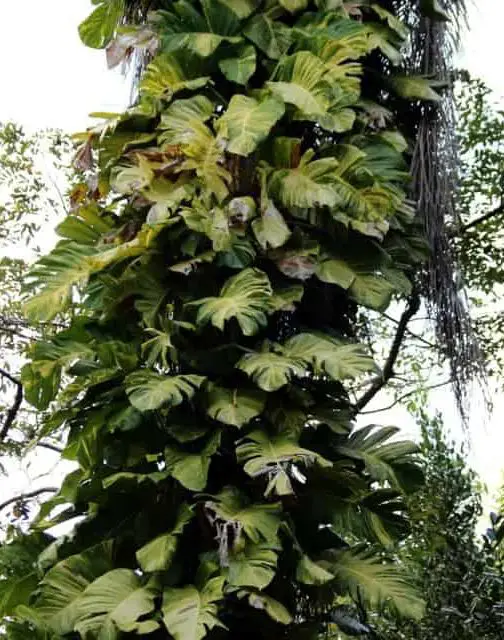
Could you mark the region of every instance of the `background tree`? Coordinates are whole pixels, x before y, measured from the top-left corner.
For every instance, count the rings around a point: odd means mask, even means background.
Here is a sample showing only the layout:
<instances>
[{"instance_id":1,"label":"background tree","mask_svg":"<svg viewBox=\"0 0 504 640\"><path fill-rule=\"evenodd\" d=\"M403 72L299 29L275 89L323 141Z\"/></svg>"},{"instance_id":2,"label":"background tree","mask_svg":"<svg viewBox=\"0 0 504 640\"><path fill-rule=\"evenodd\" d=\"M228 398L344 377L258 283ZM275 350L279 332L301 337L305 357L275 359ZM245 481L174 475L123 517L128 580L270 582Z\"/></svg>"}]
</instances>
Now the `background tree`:
<instances>
[{"instance_id":1,"label":"background tree","mask_svg":"<svg viewBox=\"0 0 504 640\"><path fill-rule=\"evenodd\" d=\"M37 415L24 404L20 380L20 370L23 359L23 351L29 343L52 329L46 322L38 325L28 323L21 310L21 286L29 265L40 252L42 242L46 251L55 241L49 232L66 213L66 205L63 198L71 172L70 163L71 144L69 138L58 131L49 130L29 134L14 123L0 123L0 253L0 367L1 390L0 411L0 453L10 454L20 453L25 443L33 437L32 432Z\"/></svg>"},{"instance_id":2,"label":"background tree","mask_svg":"<svg viewBox=\"0 0 504 640\"><path fill-rule=\"evenodd\" d=\"M391 618L380 627L380 637L395 640L496 640L502 638L504 618L504 577L501 571L498 551L491 536L484 538L478 531L482 511L481 486L476 475L468 466L466 457L460 449L449 442L440 416L430 420L426 414L421 414L422 438L421 453L425 478L423 487L408 500L413 531L400 551L402 560L418 578L427 604L425 617L419 623Z\"/></svg>"}]
</instances>

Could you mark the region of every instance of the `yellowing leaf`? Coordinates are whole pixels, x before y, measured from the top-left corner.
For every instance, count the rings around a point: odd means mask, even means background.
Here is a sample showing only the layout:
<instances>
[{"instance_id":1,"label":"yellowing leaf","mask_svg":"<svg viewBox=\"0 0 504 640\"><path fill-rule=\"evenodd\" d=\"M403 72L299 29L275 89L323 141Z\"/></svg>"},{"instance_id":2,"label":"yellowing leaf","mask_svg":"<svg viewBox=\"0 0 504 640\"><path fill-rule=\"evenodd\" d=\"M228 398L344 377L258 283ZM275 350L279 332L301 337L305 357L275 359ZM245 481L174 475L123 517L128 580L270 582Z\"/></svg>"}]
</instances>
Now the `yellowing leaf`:
<instances>
[{"instance_id":1,"label":"yellowing leaf","mask_svg":"<svg viewBox=\"0 0 504 640\"><path fill-rule=\"evenodd\" d=\"M231 153L243 156L249 156L268 135L271 129L284 114L284 105L275 99L267 98L260 102L252 98L241 95L234 95L231 100L226 111L217 123L217 130L227 142L227 150Z\"/></svg>"}]
</instances>

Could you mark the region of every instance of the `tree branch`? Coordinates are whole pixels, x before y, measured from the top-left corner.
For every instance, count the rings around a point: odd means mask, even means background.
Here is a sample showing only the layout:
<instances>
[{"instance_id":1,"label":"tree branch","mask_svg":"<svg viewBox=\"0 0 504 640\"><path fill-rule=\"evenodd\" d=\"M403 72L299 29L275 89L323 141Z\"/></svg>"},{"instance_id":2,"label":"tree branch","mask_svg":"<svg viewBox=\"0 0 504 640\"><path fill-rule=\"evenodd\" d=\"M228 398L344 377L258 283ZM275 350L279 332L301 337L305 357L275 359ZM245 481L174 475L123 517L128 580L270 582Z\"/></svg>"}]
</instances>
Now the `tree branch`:
<instances>
[{"instance_id":1,"label":"tree branch","mask_svg":"<svg viewBox=\"0 0 504 640\"><path fill-rule=\"evenodd\" d=\"M460 235L488 220L499 215L504 214L504 202L501 205L489 212L480 216L474 220L461 227L457 232L457 235Z\"/></svg>"},{"instance_id":2,"label":"tree branch","mask_svg":"<svg viewBox=\"0 0 504 640\"><path fill-rule=\"evenodd\" d=\"M45 442L39 441L36 446L39 447L48 449L58 453L62 453L63 449L60 447L51 443Z\"/></svg>"},{"instance_id":3,"label":"tree branch","mask_svg":"<svg viewBox=\"0 0 504 640\"><path fill-rule=\"evenodd\" d=\"M38 496L44 493L56 493L59 489L56 487L44 487L38 489L15 496L1 503L0 504L0 511L4 510L7 507L12 504L19 502L24 502L30 499Z\"/></svg>"},{"instance_id":4,"label":"tree branch","mask_svg":"<svg viewBox=\"0 0 504 640\"><path fill-rule=\"evenodd\" d=\"M387 411L391 409L398 404L407 398L413 395L419 391L417 385L415 388L405 393L396 399L388 405L375 410L363 411L360 415L367 415ZM422 390L428 391L443 387L453 382L452 378L448 380L435 384L424 387Z\"/></svg>"},{"instance_id":5,"label":"tree branch","mask_svg":"<svg viewBox=\"0 0 504 640\"><path fill-rule=\"evenodd\" d=\"M370 387L354 405L354 409L355 413L359 413L387 383L394 376L394 367L396 362L407 330L407 326L409 322L418 311L420 307L420 297L417 291L414 290L409 298L406 306L398 323L396 333L392 343L391 349L382 371L381 375L374 378Z\"/></svg>"},{"instance_id":6,"label":"tree branch","mask_svg":"<svg viewBox=\"0 0 504 640\"><path fill-rule=\"evenodd\" d=\"M4 377L17 386L16 394L12 405L6 414L5 419L0 431L0 441L4 440L17 415L23 399L23 390L21 382L4 369L0 369L0 375Z\"/></svg>"}]
</instances>

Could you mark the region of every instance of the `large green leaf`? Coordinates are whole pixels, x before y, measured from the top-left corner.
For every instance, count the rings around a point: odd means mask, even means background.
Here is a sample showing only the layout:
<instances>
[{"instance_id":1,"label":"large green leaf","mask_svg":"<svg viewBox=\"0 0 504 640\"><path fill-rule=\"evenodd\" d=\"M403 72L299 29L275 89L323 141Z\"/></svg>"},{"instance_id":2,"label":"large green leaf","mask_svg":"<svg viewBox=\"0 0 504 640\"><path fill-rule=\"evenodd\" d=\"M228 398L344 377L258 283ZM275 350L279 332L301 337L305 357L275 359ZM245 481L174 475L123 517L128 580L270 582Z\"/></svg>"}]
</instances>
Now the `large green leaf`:
<instances>
[{"instance_id":1,"label":"large green leaf","mask_svg":"<svg viewBox=\"0 0 504 640\"><path fill-rule=\"evenodd\" d=\"M269 301L273 293L270 282L266 274L258 269L245 269L235 276L229 278L222 288L219 297L204 298L191 303L191 304L199 307L196 320L198 325L204 325L210 322L216 327L223 331L225 323L233 318L236 319L243 333L248 336L256 333L267 324L267 313L269 306Z\"/></svg>"},{"instance_id":2,"label":"large green leaf","mask_svg":"<svg viewBox=\"0 0 504 640\"><path fill-rule=\"evenodd\" d=\"M219 61L219 68L228 80L245 86L256 70L256 51L254 47L250 45L244 45L233 53Z\"/></svg>"},{"instance_id":3,"label":"large green leaf","mask_svg":"<svg viewBox=\"0 0 504 640\"><path fill-rule=\"evenodd\" d=\"M124 0L99 0L97 8L79 25L79 34L83 43L92 48L104 48L112 39L124 11Z\"/></svg>"},{"instance_id":4,"label":"large green leaf","mask_svg":"<svg viewBox=\"0 0 504 640\"><path fill-rule=\"evenodd\" d=\"M131 404L140 411L148 411L157 409L164 405L173 407L183 402L185 398L190 399L205 380L204 376L192 375L177 375L173 376L163 375L147 370L133 372L126 378L126 390Z\"/></svg>"},{"instance_id":5,"label":"large green leaf","mask_svg":"<svg viewBox=\"0 0 504 640\"><path fill-rule=\"evenodd\" d=\"M140 83L140 91L153 97L171 99L174 94L184 90L195 90L204 86L210 81L210 77L203 75L200 66L194 58L187 54L183 55L178 55L174 53L161 53L147 67Z\"/></svg>"},{"instance_id":6,"label":"large green leaf","mask_svg":"<svg viewBox=\"0 0 504 640\"><path fill-rule=\"evenodd\" d=\"M180 166L180 170L196 171L197 175L210 190L214 192L219 200L223 200L227 194L228 190L226 184L230 178L229 172L224 168L223 140L215 136L205 123L211 118L214 108L213 103L207 98L198 94L191 98L174 101L162 115L159 127L163 132L159 138L160 144L165 142L171 145L180 145L185 159Z\"/></svg>"},{"instance_id":7,"label":"large green leaf","mask_svg":"<svg viewBox=\"0 0 504 640\"><path fill-rule=\"evenodd\" d=\"M326 374L336 380L342 380L348 378L354 378L374 370L376 368L372 358L365 351L361 345L345 343L325 334L315 334L301 333L288 340L284 346L283 352L288 358L300 359L311 365L317 374Z\"/></svg>"},{"instance_id":8,"label":"large green leaf","mask_svg":"<svg viewBox=\"0 0 504 640\"><path fill-rule=\"evenodd\" d=\"M217 626L224 627L217 617L218 607L217 603L223 599L224 578L220 577L210 578L200 591L193 585L177 588L166 588L163 594L162 611L164 625L175 640L200 640L206 636L208 631Z\"/></svg>"},{"instance_id":9,"label":"large green leaf","mask_svg":"<svg viewBox=\"0 0 504 640\"><path fill-rule=\"evenodd\" d=\"M282 434L275 436L269 436L266 432L257 430L251 433L243 439L236 450L238 461L244 464L244 469L247 474L254 478L264 477L268 482L265 494L288 495L294 493L290 475L292 463L299 463L306 466L317 464L323 467L329 467L333 464L317 453L299 446L296 442Z\"/></svg>"},{"instance_id":10,"label":"large green leaf","mask_svg":"<svg viewBox=\"0 0 504 640\"><path fill-rule=\"evenodd\" d=\"M393 564L384 562L382 558L363 546L344 550L330 550L324 554L324 560L320 563L334 575L339 587L357 600L362 600L372 608L377 608L383 606L390 606L399 614L419 620L423 616L425 605L418 591L413 587L406 574Z\"/></svg>"},{"instance_id":11,"label":"large green leaf","mask_svg":"<svg viewBox=\"0 0 504 640\"><path fill-rule=\"evenodd\" d=\"M35 606L36 613L42 617L46 625L58 635L64 635L72 632L78 615L77 608L79 601L87 587L97 578L112 568L112 544L107 541L89 549L83 553L71 556L60 562L47 572L39 586L39 591Z\"/></svg>"},{"instance_id":12,"label":"large green leaf","mask_svg":"<svg viewBox=\"0 0 504 640\"><path fill-rule=\"evenodd\" d=\"M183 532L185 527L193 517L193 511L188 505L184 503L179 510L175 524L169 533L163 534L155 538L139 549L136 553L136 557L139 564L143 571L149 572L162 571L168 569L177 549L178 539Z\"/></svg>"},{"instance_id":13,"label":"large green leaf","mask_svg":"<svg viewBox=\"0 0 504 640\"><path fill-rule=\"evenodd\" d=\"M133 632L143 634L149 633L159 628L159 623L152 618L146 619L148 615L153 613L155 608L154 600L158 595L153 586L144 585L141 578L132 570L126 569L115 569L103 575L88 586L76 604L75 611L75 629L84 637L94 637L109 640L114 640L120 636L120 632Z\"/></svg>"},{"instance_id":14,"label":"large green leaf","mask_svg":"<svg viewBox=\"0 0 504 640\"><path fill-rule=\"evenodd\" d=\"M243 549L235 550L229 555L228 563L227 580L230 585L237 587L252 587L261 590L268 586L275 576L278 559L277 551L280 549L267 544L257 544L247 543Z\"/></svg>"},{"instance_id":15,"label":"large green leaf","mask_svg":"<svg viewBox=\"0 0 504 640\"><path fill-rule=\"evenodd\" d=\"M240 23L239 14L235 13L226 3L219 0L202 0L203 15L199 13L194 6L185 0L181 0L170 7L173 11L166 11L161 14L159 20L159 29L163 36L163 46L166 51L188 50L202 57L210 57L223 42L237 42L241 39L235 36L239 29Z\"/></svg>"},{"instance_id":16,"label":"large green leaf","mask_svg":"<svg viewBox=\"0 0 504 640\"><path fill-rule=\"evenodd\" d=\"M166 471L182 484L185 487L193 491L201 491L206 487L209 468L212 456L215 454L220 443L221 433L217 430L208 440L204 446L200 451L187 451L180 447L170 446L165 448L164 455L166 466Z\"/></svg>"},{"instance_id":17,"label":"large green leaf","mask_svg":"<svg viewBox=\"0 0 504 640\"><path fill-rule=\"evenodd\" d=\"M242 427L256 417L261 414L264 408L265 400L264 394L255 390L239 389L241 388L229 389L214 385L210 390L208 394L208 401L207 414L212 418L226 424L238 427Z\"/></svg>"},{"instance_id":18,"label":"large green leaf","mask_svg":"<svg viewBox=\"0 0 504 640\"><path fill-rule=\"evenodd\" d=\"M269 57L276 60L286 53L292 41L292 34L291 30L281 23L272 19L265 13L261 12L252 19L244 29L244 34L262 51Z\"/></svg>"},{"instance_id":19,"label":"large green leaf","mask_svg":"<svg viewBox=\"0 0 504 640\"><path fill-rule=\"evenodd\" d=\"M333 185L334 181L334 175L338 165L337 159L331 158L325 158L313 161L313 152L306 152L302 158L298 166L292 169L281 169L273 172L268 184L268 189L272 196L276 199L285 207L289 209L297 207L333 206L339 201Z\"/></svg>"},{"instance_id":20,"label":"large green leaf","mask_svg":"<svg viewBox=\"0 0 504 640\"><path fill-rule=\"evenodd\" d=\"M262 352L264 353L247 354L241 358L237 365L244 372L262 389L268 392L275 391L285 385L294 377L302 377L306 372L307 366L306 361L302 358L291 357L273 352Z\"/></svg>"},{"instance_id":21,"label":"large green leaf","mask_svg":"<svg viewBox=\"0 0 504 640\"><path fill-rule=\"evenodd\" d=\"M276 543L278 539L278 530L281 523L281 507L280 503L258 504L252 504L236 487L225 487L221 492L205 502L205 508L210 511L221 521L228 525L233 525L238 537L242 531L255 544L263 542Z\"/></svg>"},{"instance_id":22,"label":"large green leaf","mask_svg":"<svg viewBox=\"0 0 504 640\"><path fill-rule=\"evenodd\" d=\"M272 128L283 115L285 108L283 103L273 98L267 98L261 101L242 95L234 95L231 99L227 110L219 120L217 124L217 129L220 134L227 142L227 150L231 153L243 156L249 156L262 141L266 139Z\"/></svg>"},{"instance_id":23,"label":"large green leaf","mask_svg":"<svg viewBox=\"0 0 504 640\"><path fill-rule=\"evenodd\" d=\"M350 295L357 303L379 311L384 311L389 305L394 292L399 291L408 294L411 285L408 279L402 272L391 269L382 268L379 272L373 272L369 266L354 264L338 258L328 258L320 261L315 271L316 275L321 281L337 285L348 291Z\"/></svg>"}]
</instances>

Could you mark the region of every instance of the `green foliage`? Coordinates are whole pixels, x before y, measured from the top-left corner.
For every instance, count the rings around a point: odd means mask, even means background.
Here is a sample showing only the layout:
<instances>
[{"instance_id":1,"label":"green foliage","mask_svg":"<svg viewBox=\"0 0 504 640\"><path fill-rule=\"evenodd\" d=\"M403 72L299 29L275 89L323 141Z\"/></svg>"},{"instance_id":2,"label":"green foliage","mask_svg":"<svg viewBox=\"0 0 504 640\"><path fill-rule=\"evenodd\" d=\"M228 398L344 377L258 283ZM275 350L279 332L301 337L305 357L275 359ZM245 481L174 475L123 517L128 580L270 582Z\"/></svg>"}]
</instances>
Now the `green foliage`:
<instances>
[{"instance_id":1,"label":"green foliage","mask_svg":"<svg viewBox=\"0 0 504 640\"><path fill-rule=\"evenodd\" d=\"M395 640L454 640L458 638L496 640L501 636L504 584L497 552L491 540L478 536L479 521L482 511L481 491L478 479L468 466L466 456L447 440L440 417L430 419L424 414L419 414L423 437L421 449L425 479L425 485L408 499L412 522L412 532L399 554L401 559L419 579L426 603L426 614L423 620L415 622L391 618L378 624L380 631L377 637Z\"/></svg>"},{"instance_id":2,"label":"green foliage","mask_svg":"<svg viewBox=\"0 0 504 640\"><path fill-rule=\"evenodd\" d=\"M377 369L368 351L354 339L356 304L384 310L393 296L407 296L423 255L408 249L415 235L408 193L406 145L392 117L380 124L371 120L362 100L386 100L408 31L380 4L359 6L363 21L356 21L348 4L317 1L184 0L151 4L143 25L128 23L143 16L144 3L101 0L81 28L81 37L93 47L107 46L109 59L116 60L125 46L153 54L141 80L137 102L122 115L105 115L105 122L81 135L80 168L96 175L97 186L58 228L62 241L33 268L26 281L26 312L33 318L53 320L73 309L67 329L32 348L23 376L32 403L51 412L39 435L63 427L69 435L63 456L78 463L56 496L43 507L36 524L42 528L82 515L70 539L55 547L52 561L41 569L37 589L15 613L16 619L57 636L99 640L145 636L183 640L230 637L249 638L316 637L330 628L332 611L353 601L373 609L389 608L417 618L423 607L412 580L376 544L387 546L407 530L403 497L420 480L414 445L391 439L396 430L367 428L355 431L346 380L365 385ZM53 507L63 504L69 508L54 516ZM397 242L406 254L397 259Z\"/></svg>"},{"instance_id":3,"label":"green foliage","mask_svg":"<svg viewBox=\"0 0 504 640\"><path fill-rule=\"evenodd\" d=\"M461 185L458 207L462 229L455 231L456 246L474 308L474 327L482 348L490 363L489 372L497 377L502 364L502 314L494 310L499 303L504 275L504 266L501 249L504 182L503 152L504 148L504 114L495 102L489 88L481 81L462 74L458 95L459 125L459 137L461 152Z\"/></svg>"}]
</instances>

